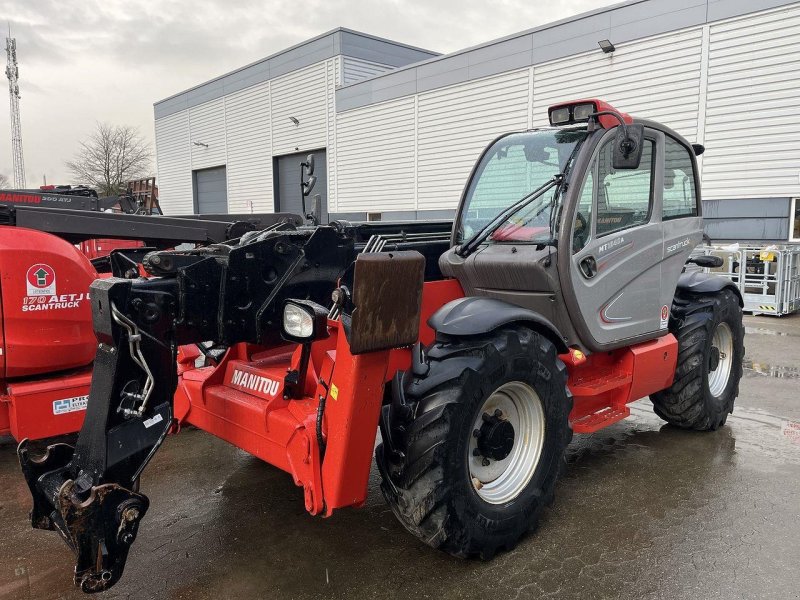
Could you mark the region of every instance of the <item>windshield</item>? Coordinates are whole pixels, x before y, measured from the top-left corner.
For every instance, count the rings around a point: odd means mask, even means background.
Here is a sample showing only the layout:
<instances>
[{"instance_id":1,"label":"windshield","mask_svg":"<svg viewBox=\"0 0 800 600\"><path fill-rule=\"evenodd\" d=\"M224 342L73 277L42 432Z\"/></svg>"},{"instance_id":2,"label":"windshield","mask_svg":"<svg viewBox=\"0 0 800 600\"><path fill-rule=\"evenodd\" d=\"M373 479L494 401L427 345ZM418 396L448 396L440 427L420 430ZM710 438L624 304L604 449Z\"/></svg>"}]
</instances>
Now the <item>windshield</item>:
<instances>
[{"instance_id":1,"label":"windshield","mask_svg":"<svg viewBox=\"0 0 800 600\"><path fill-rule=\"evenodd\" d=\"M458 243L468 240L502 212L565 170L574 149L588 136L585 129L577 130L551 129L512 134L501 138L484 154L467 191L464 209L461 214L458 232ZM489 241L546 242L553 238L555 233L551 228L551 205L560 188L556 187L512 214L490 237Z\"/></svg>"}]
</instances>

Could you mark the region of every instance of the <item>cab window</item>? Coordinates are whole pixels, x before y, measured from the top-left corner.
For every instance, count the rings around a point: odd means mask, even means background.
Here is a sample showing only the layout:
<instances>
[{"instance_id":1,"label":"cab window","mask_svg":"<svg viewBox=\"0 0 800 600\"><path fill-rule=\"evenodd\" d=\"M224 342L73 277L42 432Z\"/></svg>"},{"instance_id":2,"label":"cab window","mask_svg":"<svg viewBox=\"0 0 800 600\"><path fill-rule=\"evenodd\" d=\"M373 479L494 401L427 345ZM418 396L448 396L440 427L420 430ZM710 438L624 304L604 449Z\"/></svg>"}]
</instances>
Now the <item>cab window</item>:
<instances>
[{"instance_id":1,"label":"cab window","mask_svg":"<svg viewBox=\"0 0 800 600\"><path fill-rule=\"evenodd\" d=\"M598 157L596 204L596 220L595 229L597 238L649 222L653 204L654 142L645 138L640 165L637 169L614 170L612 164L614 139L606 142L600 150Z\"/></svg>"},{"instance_id":2,"label":"cab window","mask_svg":"<svg viewBox=\"0 0 800 600\"><path fill-rule=\"evenodd\" d=\"M592 211L594 191L594 175L593 177L594 166L587 174L581 192L578 204L573 230L573 243L572 248L574 253L578 252L586 246L591 237Z\"/></svg>"},{"instance_id":3,"label":"cab window","mask_svg":"<svg viewBox=\"0 0 800 600\"><path fill-rule=\"evenodd\" d=\"M665 145L665 164L663 198L663 220L697 216L698 212L697 199L692 158L687 148L667 135Z\"/></svg>"}]
</instances>

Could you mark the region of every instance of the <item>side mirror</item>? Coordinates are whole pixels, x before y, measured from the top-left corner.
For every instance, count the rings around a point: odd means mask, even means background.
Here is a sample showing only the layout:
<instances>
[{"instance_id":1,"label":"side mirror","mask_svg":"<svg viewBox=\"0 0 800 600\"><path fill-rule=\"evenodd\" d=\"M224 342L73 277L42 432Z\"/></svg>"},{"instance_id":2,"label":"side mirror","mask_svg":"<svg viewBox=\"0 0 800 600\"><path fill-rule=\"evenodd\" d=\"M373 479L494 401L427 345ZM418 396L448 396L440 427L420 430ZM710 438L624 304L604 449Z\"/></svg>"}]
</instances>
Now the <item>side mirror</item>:
<instances>
[{"instance_id":1,"label":"side mirror","mask_svg":"<svg viewBox=\"0 0 800 600\"><path fill-rule=\"evenodd\" d=\"M640 164L643 150L644 132L644 126L641 124L631 124L626 126L622 125L618 127L613 151L612 166L614 170L624 170L637 169Z\"/></svg>"},{"instance_id":2,"label":"side mirror","mask_svg":"<svg viewBox=\"0 0 800 600\"><path fill-rule=\"evenodd\" d=\"M302 194L304 197L309 195L312 190L313 189L317 179L316 176L311 175L307 181L302 182Z\"/></svg>"},{"instance_id":3,"label":"side mirror","mask_svg":"<svg viewBox=\"0 0 800 600\"><path fill-rule=\"evenodd\" d=\"M314 172L315 162L314 154L308 154L306 160L303 164L305 171L306 178L312 176Z\"/></svg>"}]
</instances>

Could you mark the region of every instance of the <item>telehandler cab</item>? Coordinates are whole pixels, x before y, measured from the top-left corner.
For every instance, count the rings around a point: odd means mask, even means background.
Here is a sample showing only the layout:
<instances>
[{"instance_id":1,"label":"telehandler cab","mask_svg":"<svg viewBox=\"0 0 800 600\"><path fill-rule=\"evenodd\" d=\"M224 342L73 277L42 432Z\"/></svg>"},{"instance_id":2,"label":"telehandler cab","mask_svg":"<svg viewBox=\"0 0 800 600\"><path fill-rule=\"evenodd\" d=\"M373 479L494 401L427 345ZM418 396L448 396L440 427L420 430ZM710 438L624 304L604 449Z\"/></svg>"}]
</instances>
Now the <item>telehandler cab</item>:
<instances>
[{"instance_id":1,"label":"telehandler cab","mask_svg":"<svg viewBox=\"0 0 800 600\"><path fill-rule=\"evenodd\" d=\"M649 395L659 416L678 427L710 431L724 424L737 396L743 350L741 298L730 280L683 269L702 234L700 191L695 155L702 151L665 126L622 114L600 100L582 100L550 108L551 127L500 136L483 152L466 184L449 241L419 231L412 235L375 235L358 254L348 223L311 227L282 226L196 251L158 251L143 258L149 278L96 280L91 289L94 329L99 341L85 422L75 447L55 444L36 458L23 441L18 448L21 465L33 496L32 526L57 530L76 553L75 581L86 593L107 589L118 581L149 501L138 489L142 472L169 432L188 422L290 473L304 492L306 510L323 515L365 502L373 448L387 501L403 526L426 543L456 556L488 558L515 545L551 500L566 448L574 433L594 432L629 415L628 403ZM219 350L204 367L195 367L198 352L177 351L179 346L212 341Z\"/></svg>"}]
</instances>

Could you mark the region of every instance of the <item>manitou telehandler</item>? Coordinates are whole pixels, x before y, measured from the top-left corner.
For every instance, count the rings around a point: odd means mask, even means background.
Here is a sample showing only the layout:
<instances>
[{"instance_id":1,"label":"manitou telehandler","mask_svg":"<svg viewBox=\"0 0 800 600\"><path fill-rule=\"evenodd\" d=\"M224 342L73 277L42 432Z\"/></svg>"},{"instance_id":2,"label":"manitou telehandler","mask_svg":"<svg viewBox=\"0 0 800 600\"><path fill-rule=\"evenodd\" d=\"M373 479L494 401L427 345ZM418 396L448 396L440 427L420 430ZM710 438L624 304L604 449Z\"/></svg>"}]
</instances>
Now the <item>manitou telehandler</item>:
<instances>
[{"instance_id":1,"label":"manitou telehandler","mask_svg":"<svg viewBox=\"0 0 800 600\"><path fill-rule=\"evenodd\" d=\"M92 286L91 301L98 344L86 419L75 447L53 444L44 456L35 456L24 441L18 455L33 498L32 525L58 531L76 553L75 582L85 593L107 589L119 580L149 501L139 490L140 475L169 432L186 422L228 441L291 474L303 491L308 512L330 516L336 509L364 504L377 429L382 439L375 452L385 498L402 524L425 543L457 556L488 558L515 545L551 500L572 433L594 432L629 415L628 403L650 395L658 415L678 427L710 431L724 424L737 396L743 350L741 298L730 280L683 269L703 235L695 147L667 127L620 113L597 99L550 107L550 128L503 135L489 144L466 183L449 240L441 241L420 231L413 235L376 235L357 253L351 231L343 224L252 232L234 242L195 252L155 251L142 260L149 278L97 280ZM179 345L212 340L223 353L208 366L195 368L192 357L176 359ZM713 267L715 258L701 258L695 263Z\"/></svg>"}]
</instances>

